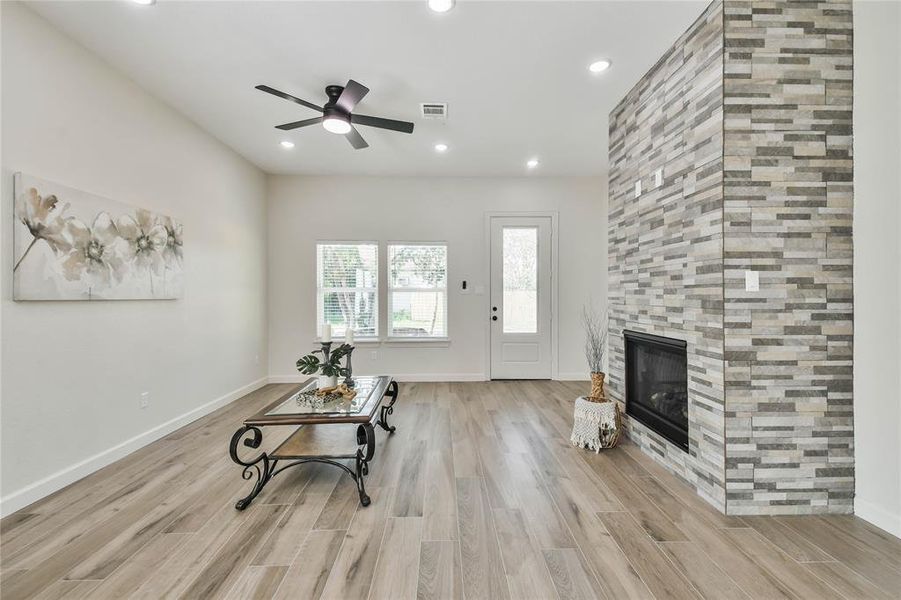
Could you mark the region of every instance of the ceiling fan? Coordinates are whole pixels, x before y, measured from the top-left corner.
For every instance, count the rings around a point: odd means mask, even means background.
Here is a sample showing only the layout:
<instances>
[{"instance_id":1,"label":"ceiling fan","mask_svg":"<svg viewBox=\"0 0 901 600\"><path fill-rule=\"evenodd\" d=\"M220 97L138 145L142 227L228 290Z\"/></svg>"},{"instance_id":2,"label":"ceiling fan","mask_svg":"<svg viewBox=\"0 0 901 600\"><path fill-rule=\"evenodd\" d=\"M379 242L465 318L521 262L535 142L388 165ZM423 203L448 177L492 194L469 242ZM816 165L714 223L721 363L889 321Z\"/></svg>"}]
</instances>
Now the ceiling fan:
<instances>
[{"instance_id":1,"label":"ceiling fan","mask_svg":"<svg viewBox=\"0 0 901 600\"><path fill-rule=\"evenodd\" d=\"M349 80L346 86L330 85L324 89L329 100L321 107L265 85L256 85L257 89L317 111L324 114L322 116L284 124L276 126L277 129L288 131L319 123L329 132L344 135L355 149L362 149L369 146L354 125L363 125L411 134L414 128L414 123L364 115L353 114L353 110L370 89L353 80Z\"/></svg>"}]
</instances>

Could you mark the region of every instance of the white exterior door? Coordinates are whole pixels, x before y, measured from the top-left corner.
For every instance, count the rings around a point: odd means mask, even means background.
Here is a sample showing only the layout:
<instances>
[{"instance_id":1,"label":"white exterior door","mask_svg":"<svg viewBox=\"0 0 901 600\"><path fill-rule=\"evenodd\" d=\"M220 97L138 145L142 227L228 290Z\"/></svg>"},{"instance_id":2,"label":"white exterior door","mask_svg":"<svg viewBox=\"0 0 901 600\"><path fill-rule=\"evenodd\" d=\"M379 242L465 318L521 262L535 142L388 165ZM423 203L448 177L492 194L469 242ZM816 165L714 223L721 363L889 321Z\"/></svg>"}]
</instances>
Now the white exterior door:
<instances>
[{"instance_id":1,"label":"white exterior door","mask_svg":"<svg viewBox=\"0 0 901 600\"><path fill-rule=\"evenodd\" d=\"M489 310L491 365L491 379L550 379L552 370L551 303L551 245L552 223L551 217L492 217L490 219L490 303Z\"/></svg>"}]
</instances>

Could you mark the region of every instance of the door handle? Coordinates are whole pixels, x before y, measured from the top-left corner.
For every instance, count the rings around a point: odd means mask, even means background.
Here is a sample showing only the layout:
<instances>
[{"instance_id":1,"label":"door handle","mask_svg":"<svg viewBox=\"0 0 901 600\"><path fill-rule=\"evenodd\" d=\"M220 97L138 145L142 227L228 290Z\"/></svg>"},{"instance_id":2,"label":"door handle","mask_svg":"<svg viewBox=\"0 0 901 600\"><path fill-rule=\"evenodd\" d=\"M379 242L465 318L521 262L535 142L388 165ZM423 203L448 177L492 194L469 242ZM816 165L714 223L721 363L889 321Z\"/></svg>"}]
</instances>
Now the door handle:
<instances>
[{"instance_id":1,"label":"door handle","mask_svg":"<svg viewBox=\"0 0 901 600\"><path fill-rule=\"evenodd\" d=\"M498 319L499 318L495 315L491 317L492 321L497 321Z\"/></svg>"}]
</instances>

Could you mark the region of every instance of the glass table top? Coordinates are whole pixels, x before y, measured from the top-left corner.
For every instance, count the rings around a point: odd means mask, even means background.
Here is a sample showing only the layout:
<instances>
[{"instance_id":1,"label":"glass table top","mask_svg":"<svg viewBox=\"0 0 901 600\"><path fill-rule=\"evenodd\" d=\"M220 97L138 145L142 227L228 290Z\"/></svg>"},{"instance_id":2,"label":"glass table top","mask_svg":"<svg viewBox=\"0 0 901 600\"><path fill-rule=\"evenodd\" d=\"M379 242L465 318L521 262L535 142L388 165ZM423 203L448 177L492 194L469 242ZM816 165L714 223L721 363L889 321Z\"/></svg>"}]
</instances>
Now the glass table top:
<instances>
[{"instance_id":1,"label":"glass table top","mask_svg":"<svg viewBox=\"0 0 901 600\"><path fill-rule=\"evenodd\" d=\"M347 400L342 397L330 400L313 396L308 393L316 389L316 380L312 381L304 387L264 413L265 417L296 415L358 415L366 408L371 406L373 392L378 390L380 395L384 393L386 384L385 377L355 377L353 389L358 393L352 400Z\"/></svg>"}]
</instances>

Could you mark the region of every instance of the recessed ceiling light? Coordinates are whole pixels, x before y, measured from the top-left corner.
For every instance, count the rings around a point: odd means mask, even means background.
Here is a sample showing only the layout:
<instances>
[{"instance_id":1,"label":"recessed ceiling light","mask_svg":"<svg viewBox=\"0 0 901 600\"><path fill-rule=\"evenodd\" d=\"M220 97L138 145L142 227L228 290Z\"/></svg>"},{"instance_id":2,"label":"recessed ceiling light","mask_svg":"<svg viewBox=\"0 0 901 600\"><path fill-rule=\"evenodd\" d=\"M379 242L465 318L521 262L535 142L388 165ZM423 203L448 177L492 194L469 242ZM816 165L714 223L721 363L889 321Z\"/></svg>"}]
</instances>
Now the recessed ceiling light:
<instances>
[{"instance_id":1,"label":"recessed ceiling light","mask_svg":"<svg viewBox=\"0 0 901 600\"><path fill-rule=\"evenodd\" d=\"M156 0L131 0L135 3L141 5L151 5L155 4Z\"/></svg>"},{"instance_id":2,"label":"recessed ceiling light","mask_svg":"<svg viewBox=\"0 0 901 600\"><path fill-rule=\"evenodd\" d=\"M280 142L281 146L286 149L290 149L295 147L294 143L288 140L284 140Z\"/></svg>"},{"instance_id":3,"label":"recessed ceiling light","mask_svg":"<svg viewBox=\"0 0 901 600\"><path fill-rule=\"evenodd\" d=\"M599 73L604 71L608 69L611 65L611 61L608 59L602 59L591 63L588 68L592 73Z\"/></svg>"},{"instance_id":4,"label":"recessed ceiling light","mask_svg":"<svg viewBox=\"0 0 901 600\"><path fill-rule=\"evenodd\" d=\"M448 149L448 148L447 144L441 143L437 143L439 144L435 144L434 148L436 152L441 153L445 153Z\"/></svg>"},{"instance_id":5,"label":"recessed ceiling light","mask_svg":"<svg viewBox=\"0 0 901 600\"><path fill-rule=\"evenodd\" d=\"M536 158L532 158L527 161L526 165L529 169L533 169L537 167L539 164L539 160Z\"/></svg>"},{"instance_id":6,"label":"recessed ceiling light","mask_svg":"<svg viewBox=\"0 0 901 600\"><path fill-rule=\"evenodd\" d=\"M448 11L452 9L455 4L455 0L428 0L428 5L431 10L438 13L443 13Z\"/></svg>"}]
</instances>

